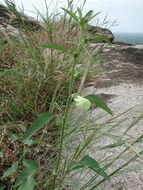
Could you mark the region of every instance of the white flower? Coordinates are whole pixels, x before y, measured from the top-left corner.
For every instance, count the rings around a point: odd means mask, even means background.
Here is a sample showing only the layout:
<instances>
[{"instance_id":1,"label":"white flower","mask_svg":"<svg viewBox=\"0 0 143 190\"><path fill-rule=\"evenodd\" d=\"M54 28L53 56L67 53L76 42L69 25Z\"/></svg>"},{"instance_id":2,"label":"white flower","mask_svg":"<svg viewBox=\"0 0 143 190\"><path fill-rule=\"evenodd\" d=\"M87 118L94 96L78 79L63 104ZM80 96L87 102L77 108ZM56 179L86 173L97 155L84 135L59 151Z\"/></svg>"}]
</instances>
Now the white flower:
<instances>
[{"instance_id":1,"label":"white flower","mask_svg":"<svg viewBox=\"0 0 143 190\"><path fill-rule=\"evenodd\" d=\"M85 98L82 97L82 96L76 95L78 96L75 96L74 100L76 104L76 108L77 107L83 110L89 110L91 106L91 105L90 101Z\"/></svg>"}]
</instances>

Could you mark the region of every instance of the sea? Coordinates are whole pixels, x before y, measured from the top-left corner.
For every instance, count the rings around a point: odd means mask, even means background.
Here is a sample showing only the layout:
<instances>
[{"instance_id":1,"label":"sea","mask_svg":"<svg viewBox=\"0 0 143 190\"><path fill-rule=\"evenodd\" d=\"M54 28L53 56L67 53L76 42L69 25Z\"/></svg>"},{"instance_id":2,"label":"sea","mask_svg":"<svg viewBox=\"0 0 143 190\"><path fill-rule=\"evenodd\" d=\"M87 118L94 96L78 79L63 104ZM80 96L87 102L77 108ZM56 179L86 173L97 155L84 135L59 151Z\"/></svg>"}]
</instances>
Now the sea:
<instances>
[{"instance_id":1,"label":"sea","mask_svg":"<svg viewBox=\"0 0 143 190\"><path fill-rule=\"evenodd\" d=\"M114 41L116 42L120 42L129 43L135 45L143 45L143 33L114 33L115 37Z\"/></svg>"}]
</instances>

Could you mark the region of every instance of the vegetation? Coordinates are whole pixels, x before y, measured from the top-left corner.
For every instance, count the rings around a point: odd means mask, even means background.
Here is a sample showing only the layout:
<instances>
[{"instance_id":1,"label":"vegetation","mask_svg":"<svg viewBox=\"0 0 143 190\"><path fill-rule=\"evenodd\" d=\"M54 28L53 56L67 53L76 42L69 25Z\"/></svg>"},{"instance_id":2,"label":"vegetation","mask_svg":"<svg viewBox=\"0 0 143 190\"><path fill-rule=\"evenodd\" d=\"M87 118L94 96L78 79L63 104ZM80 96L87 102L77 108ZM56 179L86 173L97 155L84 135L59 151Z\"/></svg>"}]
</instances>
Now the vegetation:
<instances>
[{"instance_id":1,"label":"vegetation","mask_svg":"<svg viewBox=\"0 0 143 190\"><path fill-rule=\"evenodd\" d=\"M15 4L11 1L5 1L9 10L14 14L20 22L23 28L23 32L20 31L20 37L1 36L0 43L1 60L0 71L0 89L1 93L0 102L0 114L1 118L0 125L0 133L1 137L0 142L0 190L7 189L31 190L36 189L48 189L52 190L95 189L102 184L118 174L129 164L138 158L139 163L143 153L135 151L134 146L142 141L143 135L135 139L128 136L128 133L143 116L143 114L133 122L123 133L119 133L121 125L126 119L127 112L118 116L106 120L100 124L100 119L108 116L105 114L98 114L93 117L92 113L91 104L94 104L112 116L112 113L109 107L95 95L91 94L85 97L80 96L84 84L87 77L93 75L93 65L96 64L95 60L90 49L90 42L103 40L97 36L93 38L85 35L85 29L87 24L98 15L90 11L83 15L82 10L86 0L78 8L74 9L74 1L70 0L67 8L62 8L62 14L48 14L48 7L46 18L38 12L43 19L44 27L36 32L31 31L25 24L20 13L16 9ZM104 156L97 159L93 153L94 151L98 153L112 149L116 149L116 147L121 147L120 152L111 156ZM99 145L100 140L111 138L111 144ZM115 165L116 161L122 159L121 165ZM114 166L114 170L110 173L108 169ZM85 180L86 175L90 176Z\"/></svg>"}]
</instances>

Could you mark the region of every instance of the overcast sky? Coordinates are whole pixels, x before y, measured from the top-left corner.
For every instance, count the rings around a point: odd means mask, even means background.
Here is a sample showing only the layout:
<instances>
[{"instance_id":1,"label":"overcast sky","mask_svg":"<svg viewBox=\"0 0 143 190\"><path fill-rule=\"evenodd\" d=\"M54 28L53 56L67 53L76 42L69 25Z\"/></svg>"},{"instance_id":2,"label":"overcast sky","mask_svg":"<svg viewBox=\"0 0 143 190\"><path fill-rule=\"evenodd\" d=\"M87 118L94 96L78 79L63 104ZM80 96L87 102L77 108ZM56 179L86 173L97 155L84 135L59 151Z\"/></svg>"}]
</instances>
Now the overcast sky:
<instances>
[{"instance_id":1,"label":"overcast sky","mask_svg":"<svg viewBox=\"0 0 143 190\"><path fill-rule=\"evenodd\" d=\"M112 22L116 20L118 25L111 28L113 32L124 32L143 33L143 0L87 0L86 6L85 7L85 11L87 11L91 9L97 12L101 11L100 20L100 21L108 14L107 18L111 20ZM29 11L34 11L34 5L40 12L44 13L45 8L44 3L41 3L41 1L44 2L44 0L15 0L15 1L19 6L23 4L25 12L30 15L33 16L33 15L34 14ZM65 4L66 0L59 0L59 7L63 7ZM50 0L46 0L48 4L52 1ZM0 2L4 2L4 0L0 0ZM77 1L79 0L74 0Z\"/></svg>"}]
</instances>

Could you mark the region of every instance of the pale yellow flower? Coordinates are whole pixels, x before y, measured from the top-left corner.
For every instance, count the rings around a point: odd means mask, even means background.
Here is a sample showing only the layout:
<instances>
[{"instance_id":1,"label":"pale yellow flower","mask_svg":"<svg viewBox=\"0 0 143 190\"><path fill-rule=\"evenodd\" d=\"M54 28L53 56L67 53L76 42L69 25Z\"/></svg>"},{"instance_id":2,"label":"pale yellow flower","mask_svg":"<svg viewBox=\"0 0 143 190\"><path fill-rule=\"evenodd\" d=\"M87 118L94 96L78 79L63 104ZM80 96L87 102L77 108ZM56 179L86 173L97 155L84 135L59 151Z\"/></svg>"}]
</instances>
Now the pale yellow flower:
<instances>
[{"instance_id":1,"label":"pale yellow flower","mask_svg":"<svg viewBox=\"0 0 143 190\"><path fill-rule=\"evenodd\" d=\"M77 97L76 95L74 99L76 106L77 107L83 110L89 110L91 106L91 105L90 101L85 98L84 98L81 96L77 95Z\"/></svg>"}]
</instances>

